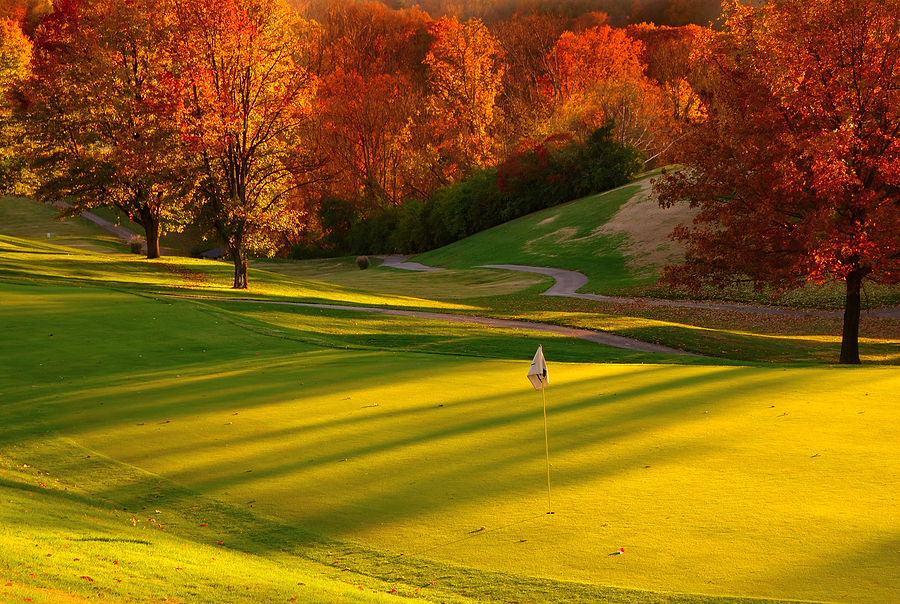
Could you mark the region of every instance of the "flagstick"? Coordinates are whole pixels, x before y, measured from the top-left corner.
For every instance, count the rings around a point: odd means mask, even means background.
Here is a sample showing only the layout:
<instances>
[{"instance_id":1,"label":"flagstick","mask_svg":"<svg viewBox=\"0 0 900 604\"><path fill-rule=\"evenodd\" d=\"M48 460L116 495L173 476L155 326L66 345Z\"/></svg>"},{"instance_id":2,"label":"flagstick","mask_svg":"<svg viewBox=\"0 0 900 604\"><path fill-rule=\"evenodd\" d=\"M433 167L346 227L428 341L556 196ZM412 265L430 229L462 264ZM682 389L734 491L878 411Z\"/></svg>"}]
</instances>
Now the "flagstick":
<instances>
[{"instance_id":1,"label":"flagstick","mask_svg":"<svg viewBox=\"0 0 900 604\"><path fill-rule=\"evenodd\" d=\"M547 465L548 500L548 514L553 514L552 509L550 482L550 471L549 448L549 443L547 426L546 405L545 389L542 388L543 409L545 434L545 442Z\"/></svg>"}]
</instances>

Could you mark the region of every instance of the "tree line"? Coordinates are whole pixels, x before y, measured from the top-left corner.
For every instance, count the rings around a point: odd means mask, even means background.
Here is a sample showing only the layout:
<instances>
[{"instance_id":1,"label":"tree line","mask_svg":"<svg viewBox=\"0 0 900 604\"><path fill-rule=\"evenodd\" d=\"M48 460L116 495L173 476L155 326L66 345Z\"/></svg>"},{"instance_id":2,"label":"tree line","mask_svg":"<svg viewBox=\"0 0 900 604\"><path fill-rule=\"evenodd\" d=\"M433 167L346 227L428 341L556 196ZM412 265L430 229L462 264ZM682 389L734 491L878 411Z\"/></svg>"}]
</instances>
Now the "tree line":
<instances>
[{"instance_id":1,"label":"tree line","mask_svg":"<svg viewBox=\"0 0 900 604\"><path fill-rule=\"evenodd\" d=\"M146 230L148 258L159 256L159 234L196 223L222 241L235 264L234 288L247 287L247 254L282 254L293 248L340 253L348 250L334 244L349 237L346 229L357 225L356 241L374 224L416 212L419 206L460 214L465 208L448 209L448 195L430 205L436 194L473 176L525 164L529 149L552 150L547 178L560 180L559 161L598 149L597 131L614 146L636 151L606 154L604 161L628 156L619 172L633 175L636 156L651 162L668 151L686 120L696 116L688 56L699 26L611 28L604 13L547 5L487 21L448 15L433 18L420 8L392 8L380 2L320 1L296 10L283 0L56 0L29 37L15 20L6 20L4 41L4 85L6 97L2 170L7 191L26 190L44 200L69 199L71 215L97 205L116 206ZM370 250L415 249L471 233L467 229L444 229L442 235L414 240L393 228L394 248L376 248L373 236L365 247ZM510 206L535 207L509 200L494 216L511 216ZM546 204L568 200L550 186ZM445 226L439 212L430 212L430 224ZM568 145L558 145L559 136L572 138ZM575 186L579 194L596 191Z\"/></svg>"}]
</instances>

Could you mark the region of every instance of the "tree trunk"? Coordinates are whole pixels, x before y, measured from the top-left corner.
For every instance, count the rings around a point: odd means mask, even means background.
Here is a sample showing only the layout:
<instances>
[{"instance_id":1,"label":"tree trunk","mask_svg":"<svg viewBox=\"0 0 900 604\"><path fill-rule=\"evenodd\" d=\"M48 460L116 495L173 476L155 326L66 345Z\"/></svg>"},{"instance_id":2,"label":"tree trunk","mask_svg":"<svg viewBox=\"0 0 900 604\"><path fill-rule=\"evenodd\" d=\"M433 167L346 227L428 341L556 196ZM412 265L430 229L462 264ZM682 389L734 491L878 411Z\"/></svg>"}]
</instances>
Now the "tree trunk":
<instances>
[{"instance_id":1,"label":"tree trunk","mask_svg":"<svg viewBox=\"0 0 900 604\"><path fill-rule=\"evenodd\" d=\"M160 223L158 218L146 202L140 207L140 215L146 238L146 243L147 259L155 259L160 257Z\"/></svg>"},{"instance_id":2,"label":"tree trunk","mask_svg":"<svg viewBox=\"0 0 900 604\"><path fill-rule=\"evenodd\" d=\"M244 253L243 249L237 246L229 246L230 251L234 264L235 269L233 289L242 289L244 290L248 288L247 265L246 255Z\"/></svg>"},{"instance_id":3,"label":"tree trunk","mask_svg":"<svg viewBox=\"0 0 900 604\"><path fill-rule=\"evenodd\" d=\"M158 220L154 220L145 223L146 242L147 250L147 259L161 258L160 245L160 226Z\"/></svg>"},{"instance_id":4,"label":"tree trunk","mask_svg":"<svg viewBox=\"0 0 900 604\"><path fill-rule=\"evenodd\" d=\"M868 267L858 267L849 273L846 278L846 297L840 357L839 364L860 364L858 339L861 307L861 283L866 274L870 272Z\"/></svg>"}]
</instances>

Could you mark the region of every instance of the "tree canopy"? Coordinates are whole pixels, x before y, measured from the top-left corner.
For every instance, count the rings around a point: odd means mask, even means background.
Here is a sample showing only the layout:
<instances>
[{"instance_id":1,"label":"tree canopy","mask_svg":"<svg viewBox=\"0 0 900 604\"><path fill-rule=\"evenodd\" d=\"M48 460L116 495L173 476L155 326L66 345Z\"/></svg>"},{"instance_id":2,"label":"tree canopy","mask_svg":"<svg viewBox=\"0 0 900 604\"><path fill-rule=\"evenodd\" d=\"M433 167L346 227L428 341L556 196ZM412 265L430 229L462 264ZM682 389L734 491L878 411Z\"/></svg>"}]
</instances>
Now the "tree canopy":
<instances>
[{"instance_id":1,"label":"tree canopy","mask_svg":"<svg viewBox=\"0 0 900 604\"><path fill-rule=\"evenodd\" d=\"M859 363L858 338L861 287L864 278L883 283L900 282L900 48L900 2L896 0L781 0L758 7L743 6L735 0L727 4L725 27L721 33L707 32L700 59L706 71L707 86L701 92L709 116L692 127L682 143L684 169L670 173L656 183L662 205L686 201L699 210L693 226L681 226L673 235L688 246L685 264L667 270L667 281L697 287L702 283L724 284L742 278L784 289L812 281L839 280L846 283L846 301L840 363Z\"/></svg>"},{"instance_id":2,"label":"tree canopy","mask_svg":"<svg viewBox=\"0 0 900 604\"><path fill-rule=\"evenodd\" d=\"M325 218L333 201L363 221L404 206L404 221L434 213L423 210L439 189L496 169L524 149L541 147L541 141L586 141L613 120L616 143L639 148L640 156L653 158L671 147L692 91L686 71L649 69L669 54L682 59L694 40L679 29L643 25L639 34L611 26L619 17L601 11L630 7L630 0L543 1L476 15L466 9L443 15L377 1L322 0L289 4L287 0L54 0L14 0L0 7L16 20L9 21L3 53L31 51L20 24L43 14L34 34L33 60L14 63L0 86L13 94L19 112L5 123L1 165L7 182L23 188L26 164L37 177L35 189L42 200L71 202L70 215L98 206L115 206L147 232L147 258L158 257L160 235L189 223L222 240L235 264L235 287L246 287L246 256L284 253L300 242L326 249L337 227ZM685 40L674 49L643 42L652 38Z\"/></svg>"},{"instance_id":3,"label":"tree canopy","mask_svg":"<svg viewBox=\"0 0 900 604\"><path fill-rule=\"evenodd\" d=\"M42 174L38 197L54 202L64 198L73 203L72 214L101 205L115 206L144 228L147 235L147 258L160 257L159 238L163 229L179 229L189 218L189 202L193 185L192 169L184 155L172 108L179 104L178 91L172 88L174 13L168 0L64 0L44 19L36 37L31 75L22 87L22 113L30 134L30 154Z\"/></svg>"},{"instance_id":4,"label":"tree canopy","mask_svg":"<svg viewBox=\"0 0 900 604\"><path fill-rule=\"evenodd\" d=\"M299 18L282 0L180 0L178 7L180 56L185 57L181 85L185 92L182 133L187 149L197 156L200 173L201 212L227 247L235 266L234 289L247 289L247 251L265 252L273 247L272 234L290 229L297 216L289 212L288 195L301 184L308 152L302 145L302 135L318 82L305 63L309 59L312 24Z\"/></svg>"}]
</instances>

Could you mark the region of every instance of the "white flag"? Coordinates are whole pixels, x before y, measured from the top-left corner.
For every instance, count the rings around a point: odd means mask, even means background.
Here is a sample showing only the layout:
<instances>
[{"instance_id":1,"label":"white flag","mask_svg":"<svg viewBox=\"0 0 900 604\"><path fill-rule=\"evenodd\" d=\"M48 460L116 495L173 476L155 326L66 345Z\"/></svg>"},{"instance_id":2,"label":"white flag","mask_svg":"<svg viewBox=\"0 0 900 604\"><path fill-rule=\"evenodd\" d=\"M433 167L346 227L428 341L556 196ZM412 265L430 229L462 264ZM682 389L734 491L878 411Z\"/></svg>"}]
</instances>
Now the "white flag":
<instances>
[{"instance_id":1,"label":"white flag","mask_svg":"<svg viewBox=\"0 0 900 604\"><path fill-rule=\"evenodd\" d=\"M549 384L548 371L542 350L542 346L539 346L528 372L527 376L536 390L543 390Z\"/></svg>"}]
</instances>

